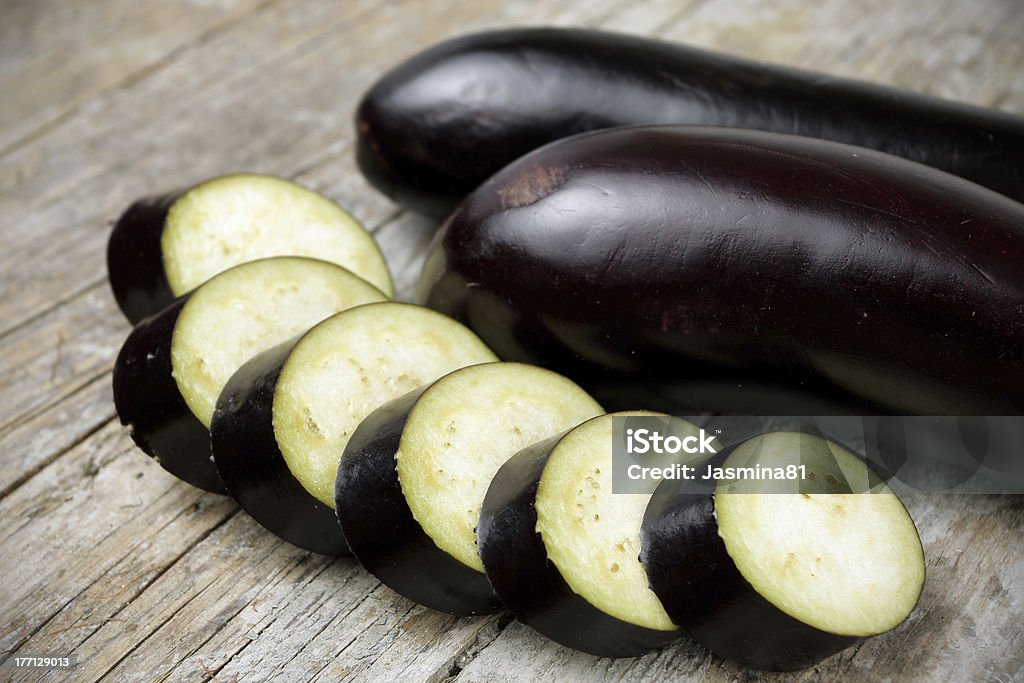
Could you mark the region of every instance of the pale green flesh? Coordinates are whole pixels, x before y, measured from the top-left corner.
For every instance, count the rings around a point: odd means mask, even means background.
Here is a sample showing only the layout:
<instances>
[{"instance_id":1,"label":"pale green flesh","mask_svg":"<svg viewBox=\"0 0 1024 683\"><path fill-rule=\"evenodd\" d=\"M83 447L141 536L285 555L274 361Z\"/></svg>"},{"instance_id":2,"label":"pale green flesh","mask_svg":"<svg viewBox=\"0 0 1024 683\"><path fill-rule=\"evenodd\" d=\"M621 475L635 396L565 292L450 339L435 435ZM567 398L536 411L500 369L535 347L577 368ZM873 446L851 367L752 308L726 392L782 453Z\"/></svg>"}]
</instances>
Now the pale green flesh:
<instances>
[{"instance_id":1,"label":"pale green flesh","mask_svg":"<svg viewBox=\"0 0 1024 683\"><path fill-rule=\"evenodd\" d=\"M181 394L192 413L209 429L218 396L232 374L252 356L296 336L330 315L353 306L388 299L383 293L345 269L331 263L302 257L277 257L242 264L219 274L192 293L178 317L171 340L172 373Z\"/></svg>"},{"instance_id":2,"label":"pale green flesh","mask_svg":"<svg viewBox=\"0 0 1024 683\"><path fill-rule=\"evenodd\" d=\"M544 468L536 496L537 527L550 559L573 591L599 610L628 623L652 629L668 631L676 629L649 584L645 569L640 560L640 527L651 494L612 493L613 415L605 415L586 422L562 438L552 451ZM682 437L700 434L697 427L682 420L673 420L673 433ZM640 412L615 413L619 416L655 416L659 413Z\"/></svg>"},{"instance_id":3,"label":"pale green flesh","mask_svg":"<svg viewBox=\"0 0 1024 683\"><path fill-rule=\"evenodd\" d=\"M516 363L492 363L459 370L438 381L418 399L404 427L397 458L397 467L403 493L416 521L440 549L469 567L484 572L477 550L475 531L487 488L499 468L519 450L565 431L604 411L591 397L573 382L551 371Z\"/></svg>"},{"instance_id":4,"label":"pale green flesh","mask_svg":"<svg viewBox=\"0 0 1024 683\"><path fill-rule=\"evenodd\" d=\"M273 426L278 445L291 473L312 496L333 508L335 479L342 454L354 430L375 408L462 367L497 360L493 353L466 327L434 311L409 304L387 303L358 307L328 319L306 334L294 347L284 365L276 386L273 404Z\"/></svg>"},{"instance_id":5,"label":"pale green flesh","mask_svg":"<svg viewBox=\"0 0 1024 683\"><path fill-rule=\"evenodd\" d=\"M756 493L759 486L768 491L771 482L743 482L740 493L728 493L729 486L720 484L714 498L719 534L739 571L760 595L785 613L820 630L847 636L869 636L889 630L907 618L921 593L925 574L923 550L914 524L899 498L867 468L863 461L836 444L814 436L783 432L756 437L737 448L723 464L727 467L742 467L758 463L767 468L804 463L810 485L801 493ZM821 493L836 488L835 482L845 479L855 489L872 493Z\"/></svg>"},{"instance_id":6,"label":"pale green flesh","mask_svg":"<svg viewBox=\"0 0 1024 683\"><path fill-rule=\"evenodd\" d=\"M312 257L341 265L372 284L390 297L393 293L393 284L384 258L370 233L344 209L320 194L284 179L256 174L235 174L209 180L187 191L170 207L161 239L165 273L172 292L177 296L189 292L216 274L241 263L267 257L289 255Z\"/></svg>"}]
</instances>

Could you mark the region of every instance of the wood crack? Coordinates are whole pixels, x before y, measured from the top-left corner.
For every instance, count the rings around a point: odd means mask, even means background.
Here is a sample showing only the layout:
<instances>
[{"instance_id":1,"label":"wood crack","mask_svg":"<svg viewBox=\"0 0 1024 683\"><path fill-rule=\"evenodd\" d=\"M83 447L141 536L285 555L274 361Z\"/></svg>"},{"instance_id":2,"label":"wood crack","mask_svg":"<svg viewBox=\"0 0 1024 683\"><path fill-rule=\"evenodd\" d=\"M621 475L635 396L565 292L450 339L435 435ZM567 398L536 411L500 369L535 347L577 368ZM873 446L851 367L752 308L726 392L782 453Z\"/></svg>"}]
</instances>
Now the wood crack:
<instances>
[{"instance_id":1,"label":"wood crack","mask_svg":"<svg viewBox=\"0 0 1024 683\"><path fill-rule=\"evenodd\" d=\"M456 680L461 672L470 664L477 655L498 638L505 629L513 622L514 618L510 612L505 611L498 614L493 621L495 628L491 629L486 626L479 631L475 639L452 657L448 667L443 671L439 670L434 674L438 677L432 679L444 683Z\"/></svg>"},{"instance_id":2,"label":"wood crack","mask_svg":"<svg viewBox=\"0 0 1024 683\"><path fill-rule=\"evenodd\" d=\"M381 583L379 581L373 588L367 591L347 609L339 615L342 620L349 616L370 599L377 599L375 595L379 590L390 590ZM329 658L308 680L315 681L331 664L336 659L350 647L358 638L360 634L356 633ZM414 607L411 603L403 614L407 614ZM318 633L322 633L325 629L321 628ZM338 619L338 617L334 618L328 624Z\"/></svg>"}]
</instances>

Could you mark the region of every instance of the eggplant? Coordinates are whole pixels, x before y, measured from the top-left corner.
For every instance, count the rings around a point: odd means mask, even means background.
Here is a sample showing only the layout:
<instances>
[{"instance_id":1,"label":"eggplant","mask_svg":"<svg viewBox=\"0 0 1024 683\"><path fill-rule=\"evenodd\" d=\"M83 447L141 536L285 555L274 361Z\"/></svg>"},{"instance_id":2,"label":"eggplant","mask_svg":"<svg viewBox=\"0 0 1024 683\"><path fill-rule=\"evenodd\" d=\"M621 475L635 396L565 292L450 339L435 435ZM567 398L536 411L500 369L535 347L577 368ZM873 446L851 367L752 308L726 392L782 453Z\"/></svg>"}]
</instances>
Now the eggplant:
<instances>
[{"instance_id":1,"label":"eggplant","mask_svg":"<svg viewBox=\"0 0 1024 683\"><path fill-rule=\"evenodd\" d=\"M889 155L802 137L710 127L658 126L597 131L554 143L509 165L470 195L439 232L425 262L418 295L424 303L469 325L502 359L539 364L578 381L610 409L639 407L683 414L718 412L746 414L1023 414L1024 402L1024 205L954 176Z\"/></svg>"},{"instance_id":2,"label":"eggplant","mask_svg":"<svg viewBox=\"0 0 1024 683\"><path fill-rule=\"evenodd\" d=\"M364 567L399 594L431 608L460 616L497 612L502 605L492 590L477 550L476 529L484 496L493 476L504 462L525 446L550 437L603 412L600 406L576 384L550 371L514 363L490 363L466 367L380 407L360 425L347 445L337 474L335 502L339 523L353 553Z\"/></svg>"},{"instance_id":3,"label":"eggplant","mask_svg":"<svg viewBox=\"0 0 1024 683\"><path fill-rule=\"evenodd\" d=\"M487 576L496 594L518 619L554 641L577 650L604 657L632 657L666 644L682 635L651 588L641 558L640 526L652 493L613 492L613 424L616 418L659 416L655 413L635 411L598 416L565 433L522 450L504 464L491 481L482 506L478 530L479 552ZM683 436L700 434L698 428L683 420L675 420L674 433Z\"/></svg>"},{"instance_id":4,"label":"eggplant","mask_svg":"<svg viewBox=\"0 0 1024 683\"><path fill-rule=\"evenodd\" d=\"M390 297L394 294L392 280L382 253L369 232L343 208L316 192L282 178L253 174L233 174L210 179L187 189L140 199L131 204L115 223L108 242L107 259L109 279L116 301L132 324L158 312L216 274L232 266L260 258L284 255L308 256L337 263L370 282Z\"/></svg>"},{"instance_id":5,"label":"eggplant","mask_svg":"<svg viewBox=\"0 0 1024 683\"><path fill-rule=\"evenodd\" d=\"M708 467L779 469L803 465L803 474L792 480L746 478L737 472L732 478L718 477L710 491L679 490L677 482L663 481L651 499L641 528L642 557L652 589L673 621L716 654L751 668L781 671L804 669L864 638L886 632L902 623L918 603L925 577L924 553L915 525L898 497L855 454L821 437L798 432L774 432L752 438L713 459Z\"/></svg>"},{"instance_id":6,"label":"eggplant","mask_svg":"<svg viewBox=\"0 0 1024 683\"><path fill-rule=\"evenodd\" d=\"M335 478L342 455L361 422L377 407L465 365L496 361L494 354L467 328L424 307L386 301L358 306L332 316L298 337L250 360L229 379L219 397L210 428L213 462L230 495L262 526L296 546L326 555L350 555L333 509ZM382 504L373 500L360 514L374 518Z\"/></svg>"},{"instance_id":7,"label":"eggplant","mask_svg":"<svg viewBox=\"0 0 1024 683\"><path fill-rule=\"evenodd\" d=\"M133 329L119 352L113 371L113 398L120 421L129 427L133 442L171 474L206 491L225 492L211 459L209 428L219 393L231 375L253 355L283 342L334 313L359 304L387 300L382 292L342 267L323 261L302 257L276 257L249 262L224 271L158 313L143 320Z\"/></svg>"},{"instance_id":8,"label":"eggplant","mask_svg":"<svg viewBox=\"0 0 1024 683\"><path fill-rule=\"evenodd\" d=\"M928 164L1024 202L1024 117L873 84L767 64L640 37L580 29L534 28L491 31L449 40L416 55L389 71L367 93L356 111L358 165L369 182L403 206L440 217L446 216L465 195L507 164L544 144L586 131L627 125L688 124L743 128L806 136L866 147Z\"/></svg>"}]
</instances>

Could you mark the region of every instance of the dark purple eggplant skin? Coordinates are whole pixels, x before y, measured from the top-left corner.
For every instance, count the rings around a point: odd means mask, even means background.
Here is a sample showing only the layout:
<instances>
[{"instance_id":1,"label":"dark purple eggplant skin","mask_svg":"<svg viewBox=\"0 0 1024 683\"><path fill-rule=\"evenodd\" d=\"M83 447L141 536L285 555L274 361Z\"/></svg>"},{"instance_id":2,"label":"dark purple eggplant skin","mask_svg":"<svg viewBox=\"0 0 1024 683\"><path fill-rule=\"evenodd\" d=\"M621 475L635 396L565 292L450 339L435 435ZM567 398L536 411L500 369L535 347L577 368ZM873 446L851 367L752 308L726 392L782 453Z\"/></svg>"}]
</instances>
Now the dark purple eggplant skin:
<instances>
[{"instance_id":1,"label":"dark purple eggplant skin","mask_svg":"<svg viewBox=\"0 0 1024 683\"><path fill-rule=\"evenodd\" d=\"M210 458L210 435L206 428L194 415L185 402L172 375L171 354L171 339L177 319L189 296L185 295L160 312L141 321L131 332L119 352L113 371L113 396L116 410L122 424L129 426L131 437L138 447L155 459L164 469L183 481L210 492L224 493L225 489Z\"/></svg>"},{"instance_id":2,"label":"dark purple eggplant skin","mask_svg":"<svg viewBox=\"0 0 1024 683\"><path fill-rule=\"evenodd\" d=\"M1024 206L963 179L889 155L819 140L753 131L691 126L654 126L594 132L554 143L509 165L469 196L436 236L420 279L419 300L469 326L504 360L534 363L563 373L603 400L611 411L621 406L597 385L612 385L634 405L687 415L687 410L747 414L1024 414ZM793 393L821 401L822 411L787 410L787 396ZM672 385L670 394L647 390L648 385Z\"/></svg>"},{"instance_id":3,"label":"dark purple eggplant skin","mask_svg":"<svg viewBox=\"0 0 1024 683\"><path fill-rule=\"evenodd\" d=\"M866 82L843 79L633 36L580 29L531 28L483 32L444 42L414 56L387 73L367 92L356 112L358 165L372 184L402 205L440 217L447 215L460 199L505 165L544 144L582 132L625 125L686 124L744 128L813 137L870 148L936 167L1024 202L1024 118L1004 112L931 97Z\"/></svg>"},{"instance_id":4,"label":"dark purple eggplant skin","mask_svg":"<svg viewBox=\"0 0 1024 683\"><path fill-rule=\"evenodd\" d=\"M117 304L129 321L134 325L144 318L162 310L175 300L165 273L161 245L161 239L168 212L184 191L170 193L141 199L130 205L114 224L107 246L107 263L109 280Z\"/></svg>"},{"instance_id":5,"label":"dark purple eggplant skin","mask_svg":"<svg viewBox=\"0 0 1024 683\"><path fill-rule=\"evenodd\" d=\"M354 555L367 570L396 592L420 604L436 610L462 616L495 613L503 608L485 575L465 565L438 547L415 520L403 494L397 471L396 457L405 423L417 400L429 385L387 403L373 411L353 433L342 457L336 480L335 507L339 524Z\"/></svg>"},{"instance_id":6,"label":"dark purple eggplant skin","mask_svg":"<svg viewBox=\"0 0 1024 683\"><path fill-rule=\"evenodd\" d=\"M683 627L692 638L720 656L752 668L774 671L792 671L806 668L858 642L859 638L820 631L786 614L763 598L744 578L730 557L717 529L713 494L688 494L670 493L674 482L667 481L652 495L641 530L641 560L646 567L651 587L673 621Z\"/></svg>"},{"instance_id":7,"label":"dark purple eggplant skin","mask_svg":"<svg viewBox=\"0 0 1024 683\"><path fill-rule=\"evenodd\" d=\"M292 474L280 451L273 428L272 413L275 388L283 366L298 339L267 349L248 361L232 375L219 397L211 424L210 437L214 463L227 491L254 520L280 538L298 547L328 556L351 556L350 551L338 525L334 510L311 495Z\"/></svg>"},{"instance_id":8,"label":"dark purple eggplant skin","mask_svg":"<svg viewBox=\"0 0 1024 683\"><path fill-rule=\"evenodd\" d=\"M654 630L626 622L599 610L573 591L548 557L542 538L536 530L537 518L535 503L539 481L550 454L563 434L523 449L502 466L490 484L484 500L477 530L479 551L488 578L496 593L516 618L559 644L601 657L633 657L663 646L679 638L682 632Z\"/></svg>"}]
</instances>

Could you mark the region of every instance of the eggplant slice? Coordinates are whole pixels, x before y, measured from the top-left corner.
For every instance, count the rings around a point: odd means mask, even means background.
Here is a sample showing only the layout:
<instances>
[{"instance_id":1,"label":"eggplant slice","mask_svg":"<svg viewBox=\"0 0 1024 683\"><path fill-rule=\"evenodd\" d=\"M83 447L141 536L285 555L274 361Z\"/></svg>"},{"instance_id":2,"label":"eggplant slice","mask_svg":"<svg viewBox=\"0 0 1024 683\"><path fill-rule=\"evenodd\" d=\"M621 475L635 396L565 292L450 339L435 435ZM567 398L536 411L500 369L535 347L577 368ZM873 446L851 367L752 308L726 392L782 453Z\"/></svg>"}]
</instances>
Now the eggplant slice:
<instances>
[{"instance_id":1,"label":"eggplant slice","mask_svg":"<svg viewBox=\"0 0 1024 683\"><path fill-rule=\"evenodd\" d=\"M329 555L350 554L333 510L335 478L342 455L357 426L378 406L466 365L496 361L494 354L467 328L433 311L416 305L388 302L356 307L327 319L300 337L254 358L233 376L220 397L211 430L214 462L230 494L265 528L299 547ZM361 513L366 516L376 515L375 503Z\"/></svg>"},{"instance_id":2,"label":"eggplant slice","mask_svg":"<svg viewBox=\"0 0 1024 683\"><path fill-rule=\"evenodd\" d=\"M361 425L348 444L337 475L336 507L340 524L354 554L368 570L397 592L427 607L455 614L468 615L497 611L502 605L491 589L478 553L476 530L486 490L497 470L521 448L560 433L602 412L601 408L586 392L564 377L537 367L513 363L491 363L460 369L431 384L380 408Z\"/></svg>"},{"instance_id":3,"label":"eggplant slice","mask_svg":"<svg viewBox=\"0 0 1024 683\"><path fill-rule=\"evenodd\" d=\"M138 200L121 215L110 236L107 255L109 277L118 305L133 324L157 312L218 273L241 263L278 255L310 256L342 265L392 297L394 287L384 258L370 233L342 207L316 192L279 177L251 174L234 174L208 180L187 190Z\"/></svg>"},{"instance_id":4,"label":"eggplant slice","mask_svg":"<svg viewBox=\"0 0 1024 683\"><path fill-rule=\"evenodd\" d=\"M674 640L682 634L651 589L641 558L640 528L651 494L612 493L613 418L660 415L644 411L618 413L593 418L563 435L521 451L501 468L491 483L484 502L479 527L480 557L496 593L517 618L562 645L600 656L633 657ZM697 436L700 429L684 420L674 420L675 434Z\"/></svg>"},{"instance_id":5,"label":"eggplant slice","mask_svg":"<svg viewBox=\"0 0 1024 683\"><path fill-rule=\"evenodd\" d=\"M718 480L713 494L670 493L673 484L665 481L653 497L643 525L643 557L653 589L674 621L716 654L756 669L791 670L806 668L868 636L879 634L896 627L911 613L922 591L925 572L923 549L915 525L898 497L853 453L822 437L794 432L774 432L747 440L715 460L723 468L779 468L803 464L806 474L798 480Z\"/></svg>"},{"instance_id":6,"label":"eggplant slice","mask_svg":"<svg viewBox=\"0 0 1024 683\"><path fill-rule=\"evenodd\" d=\"M219 393L232 374L252 356L291 338L334 313L356 305L388 299L380 290L338 265L305 257L275 257L242 264L223 272L134 328L121 349L114 368L113 387L115 405L122 423L130 426L132 439L144 451L158 460L162 467L179 478L206 490L220 492L224 490L210 457L209 428Z\"/></svg>"}]
</instances>

